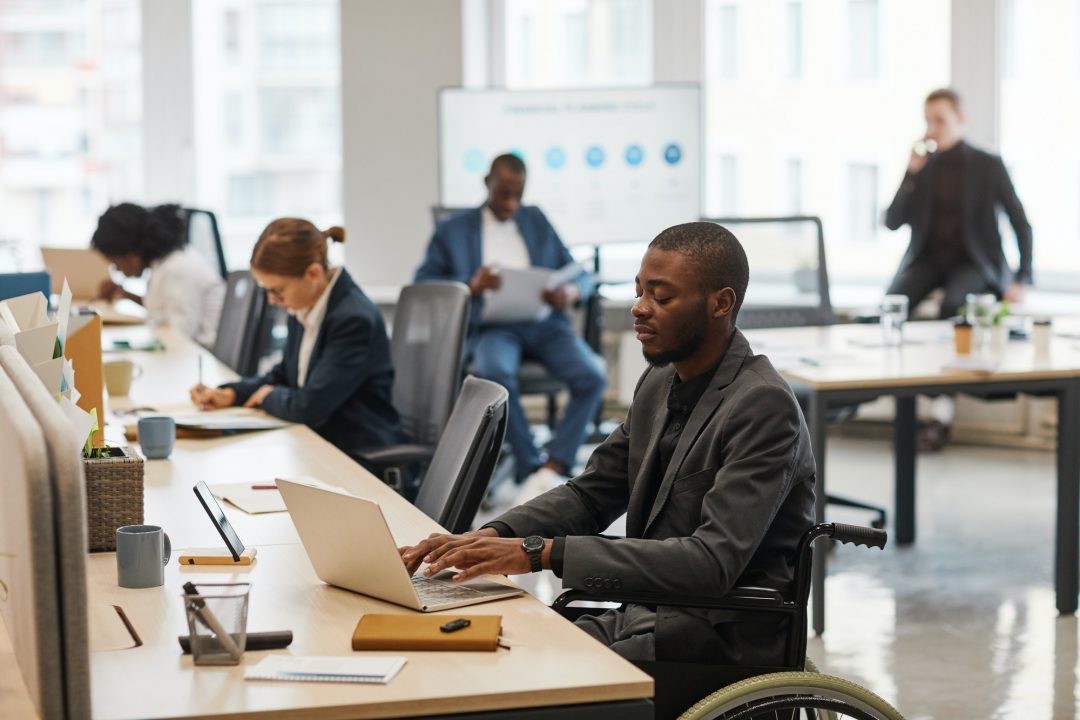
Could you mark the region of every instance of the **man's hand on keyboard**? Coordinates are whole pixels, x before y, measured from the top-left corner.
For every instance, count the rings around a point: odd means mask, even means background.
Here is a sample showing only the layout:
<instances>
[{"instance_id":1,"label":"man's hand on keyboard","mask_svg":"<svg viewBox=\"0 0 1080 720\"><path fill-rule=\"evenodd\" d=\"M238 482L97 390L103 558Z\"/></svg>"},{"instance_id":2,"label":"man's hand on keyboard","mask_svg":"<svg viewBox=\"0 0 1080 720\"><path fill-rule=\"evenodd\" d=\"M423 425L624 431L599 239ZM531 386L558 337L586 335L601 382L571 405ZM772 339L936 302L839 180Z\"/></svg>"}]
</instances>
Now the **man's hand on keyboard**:
<instances>
[{"instance_id":1,"label":"man's hand on keyboard","mask_svg":"<svg viewBox=\"0 0 1080 720\"><path fill-rule=\"evenodd\" d=\"M487 528L459 536L434 534L413 548L401 548L402 557L411 573L422 562L429 563L423 575L430 576L448 568L455 568L460 571L453 577L454 581L463 581L486 574L523 574L531 571L531 565L520 538L499 538L493 529ZM551 541L547 540L542 557L543 566L548 568Z\"/></svg>"}]
</instances>

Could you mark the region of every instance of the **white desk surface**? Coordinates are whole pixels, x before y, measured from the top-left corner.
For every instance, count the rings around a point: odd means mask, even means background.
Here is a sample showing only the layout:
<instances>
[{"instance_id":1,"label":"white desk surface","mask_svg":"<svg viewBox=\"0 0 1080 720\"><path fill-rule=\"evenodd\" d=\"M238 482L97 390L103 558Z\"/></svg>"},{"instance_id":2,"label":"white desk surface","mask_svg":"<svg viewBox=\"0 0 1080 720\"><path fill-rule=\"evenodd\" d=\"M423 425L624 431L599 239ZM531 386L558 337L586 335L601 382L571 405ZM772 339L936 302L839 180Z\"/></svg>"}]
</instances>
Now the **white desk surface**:
<instances>
[{"instance_id":1,"label":"white desk surface","mask_svg":"<svg viewBox=\"0 0 1080 720\"><path fill-rule=\"evenodd\" d=\"M180 595L185 580L239 578L252 582L249 630L291 629L295 640L287 652L298 655L348 655L352 629L364 611L406 613L412 611L325 585L315 577L287 513L250 516L227 505L227 513L244 543L258 547L258 559L249 569L181 567L170 561L164 587L133 591L116 586L115 554L91 555L88 562L89 602L121 605L145 644L137 649L91 653L93 718L212 717L235 714L261 717L389 717L633 699L652 696L652 679L580 631L531 596L447 612L503 615L504 636L513 649L489 653L402 653L410 659L399 676L386 686L368 685L244 682L242 668L194 668L190 656L181 656L175 636L187 633ZM310 475L379 501L398 542L413 542L438 529L437 524L305 426L206 440L178 440L171 458L146 463L146 522L164 526L176 548L221 545L191 490L195 482L269 482L280 476ZM122 352L144 367L144 376L134 381L129 402L137 405L176 404L196 379L197 354L204 354L204 379L208 384L229 380L233 375L191 342L163 328L154 331L167 346L163 353ZM148 330L111 328L104 331L107 341ZM256 663L266 652L246 653L243 664Z\"/></svg>"},{"instance_id":2,"label":"white desk surface","mask_svg":"<svg viewBox=\"0 0 1080 720\"><path fill-rule=\"evenodd\" d=\"M1000 355L989 354L998 363L993 372L984 374L944 367L956 359L951 324L944 322L908 323L905 327L905 344L900 347L866 347L859 343L880 343L883 329L877 324L853 324L816 327L749 330L745 333L755 353L767 355L788 379L816 389L854 389L869 387L945 384L973 380L1030 380L1044 378L1074 377L1080 374L1080 328L1073 322L1055 320L1054 333L1077 333L1077 338L1054 335L1048 357L1037 357L1031 341L1010 341Z\"/></svg>"}]
</instances>

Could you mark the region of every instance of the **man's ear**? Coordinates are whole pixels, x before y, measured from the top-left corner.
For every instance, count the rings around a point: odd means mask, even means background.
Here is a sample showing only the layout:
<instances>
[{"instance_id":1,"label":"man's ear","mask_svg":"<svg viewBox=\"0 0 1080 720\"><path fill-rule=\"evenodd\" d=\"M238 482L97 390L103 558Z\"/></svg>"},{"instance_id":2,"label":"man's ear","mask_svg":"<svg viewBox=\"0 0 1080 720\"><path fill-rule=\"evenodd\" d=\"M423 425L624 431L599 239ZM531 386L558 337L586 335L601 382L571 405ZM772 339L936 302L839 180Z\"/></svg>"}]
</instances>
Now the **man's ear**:
<instances>
[{"instance_id":1,"label":"man's ear","mask_svg":"<svg viewBox=\"0 0 1080 720\"><path fill-rule=\"evenodd\" d=\"M485 186L489 189L490 189L491 185L491 175L490 173L486 175L485 176L483 181Z\"/></svg>"},{"instance_id":2,"label":"man's ear","mask_svg":"<svg viewBox=\"0 0 1080 720\"><path fill-rule=\"evenodd\" d=\"M710 298L711 317L718 319L731 314L734 310L737 298L734 290L728 286L718 291L711 293Z\"/></svg>"}]
</instances>

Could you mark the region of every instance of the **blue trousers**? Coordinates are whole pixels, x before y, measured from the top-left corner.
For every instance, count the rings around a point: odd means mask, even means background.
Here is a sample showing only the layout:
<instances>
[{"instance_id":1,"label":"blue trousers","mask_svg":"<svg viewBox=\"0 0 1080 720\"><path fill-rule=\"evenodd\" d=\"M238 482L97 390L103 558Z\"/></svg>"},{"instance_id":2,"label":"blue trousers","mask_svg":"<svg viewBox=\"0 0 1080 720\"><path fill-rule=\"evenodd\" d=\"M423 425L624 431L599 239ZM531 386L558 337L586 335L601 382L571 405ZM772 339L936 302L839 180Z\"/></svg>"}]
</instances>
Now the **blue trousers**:
<instances>
[{"instance_id":1,"label":"blue trousers","mask_svg":"<svg viewBox=\"0 0 1080 720\"><path fill-rule=\"evenodd\" d=\"M516 477L520 481L542 465L539 452L535 446L521 402L518 384L518 373L523 359L538 361L569 387L570 400L548 446L548 459L559 463L568 471L574 466L577 450L584 440L588 423L594 419L601 404L606 384L606 370L603 360L579 337L572 330L566 316L555 315L543 321L485 326L470 340L473 372L478 376L503 385L509 392L507 439L514 452Z\"/></svg>"}]
</instances>

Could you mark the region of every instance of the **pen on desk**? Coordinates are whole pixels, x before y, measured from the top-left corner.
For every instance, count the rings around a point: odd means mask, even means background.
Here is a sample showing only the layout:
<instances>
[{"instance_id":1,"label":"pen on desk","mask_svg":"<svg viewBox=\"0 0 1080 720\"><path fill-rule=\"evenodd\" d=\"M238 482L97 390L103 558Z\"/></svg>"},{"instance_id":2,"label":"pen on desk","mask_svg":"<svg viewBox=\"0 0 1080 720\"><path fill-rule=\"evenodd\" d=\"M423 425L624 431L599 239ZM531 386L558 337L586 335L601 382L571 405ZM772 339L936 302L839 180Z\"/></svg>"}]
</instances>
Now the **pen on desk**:
<instances>
[{"instance_id":1,"label":"pen on desk","mask_svg":"<svg viewBox=\"0 0 1080 720\"><path fill-rule=\"evenodd\" d=\"M251 487L252 490L276 490L278 486L270 484L253 484Z\"/></svg>"},{"instance_id":2,"label":"pen on desk","mask_svg":"<svg viewBox=\"0 0 1080 720\"><path fill-rule=\"evenodd\" d=\"M197 355L198 379L198 386L201 387L203 386L203 358L201 354Z\"/></svg>"},{"instance_id":3,"label":"pen on desk","mask_svg":"<svg viewBox=\"0 0 1080 720\"><path fill-rule=\"evenodd\" d=\"M809 366L816 367L820 367L820 363L817 361L810 358L800 357L799 360L800 362Z\"/></svg>"}]
</instances>

